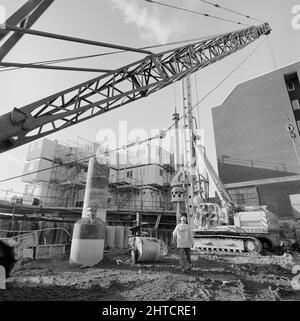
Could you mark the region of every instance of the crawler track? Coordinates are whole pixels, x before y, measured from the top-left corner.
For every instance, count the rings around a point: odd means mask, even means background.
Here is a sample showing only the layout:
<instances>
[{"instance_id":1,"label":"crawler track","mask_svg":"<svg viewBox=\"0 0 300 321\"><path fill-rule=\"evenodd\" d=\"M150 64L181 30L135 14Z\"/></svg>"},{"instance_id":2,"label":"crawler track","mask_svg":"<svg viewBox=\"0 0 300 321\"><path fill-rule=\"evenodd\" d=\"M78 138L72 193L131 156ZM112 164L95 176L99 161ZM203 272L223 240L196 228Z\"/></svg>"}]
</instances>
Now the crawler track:
<instances>
[{"instance_id":1,"label":"crawler track","mask_svg":"<svg viewBox=\"0 0 300 321\"><path fill-rule=\"evenodd\" d=\"M257 238L249 236L241 235L232 235L224 234L226 235L210 234L201 234L199 233L195 235L195 242L194 249L199 251L213 253L218 253L222 252L224 253L239 254L256 255L262 252L263 247L261 243Z\"/></svg>"}]
</instances>

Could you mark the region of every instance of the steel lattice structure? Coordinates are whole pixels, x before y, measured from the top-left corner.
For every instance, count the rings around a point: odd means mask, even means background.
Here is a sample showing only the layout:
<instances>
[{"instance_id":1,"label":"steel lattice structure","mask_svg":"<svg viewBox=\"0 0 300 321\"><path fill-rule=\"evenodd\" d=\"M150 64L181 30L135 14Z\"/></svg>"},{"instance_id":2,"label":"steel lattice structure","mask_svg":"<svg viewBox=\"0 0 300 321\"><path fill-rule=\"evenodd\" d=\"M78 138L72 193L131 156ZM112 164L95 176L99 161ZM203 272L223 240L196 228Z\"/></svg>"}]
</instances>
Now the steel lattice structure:
<instances>
[{"instance_id":1,"label":"steel lattice structure","mask_svg":"<svg viewBox=\"0 0 300 321\"><path fill-rule=\"evenodd\" d=\"M224 58L245 47L263 35L268 35L271 31L270 24L266 23L261 25L247 28L170 50L156 54L151 54L140 60L50 96L20 108L14 108L13 111L0 117L0 152L6 151L86 120L147 96L199 70Z\"/></svg>"}]
</instances>

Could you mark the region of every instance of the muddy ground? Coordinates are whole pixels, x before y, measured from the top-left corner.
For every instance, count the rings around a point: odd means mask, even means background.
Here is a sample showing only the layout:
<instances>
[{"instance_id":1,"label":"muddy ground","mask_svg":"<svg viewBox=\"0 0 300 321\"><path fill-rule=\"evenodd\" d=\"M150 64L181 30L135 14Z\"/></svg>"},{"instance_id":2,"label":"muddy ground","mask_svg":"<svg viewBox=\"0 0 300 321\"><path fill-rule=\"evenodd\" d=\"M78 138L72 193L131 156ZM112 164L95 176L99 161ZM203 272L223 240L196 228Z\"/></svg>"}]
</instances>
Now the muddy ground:
<instances>
[{"instance_id":1,"label":"muddy ground","mask_svg":"<svg viewBox=\"0 0 300 321\"><path fill-rule=\"evenodd\" d=\"M194 267L190 272L181 272L178 265L177 253L173 252L159 262L152 264L142 264L132 265L129 254L107 254L100 263L92 268L82 268L68 264L68 257L58 259L23 262L21 268L12 275L7 281L7 290L0 290L0 300L4 301L9 300L74 301L124 301L155 301L187 301L253 301L300 300L300 290L294 290L291 284L294 275L290 272L293 266L300 263L300 253L288 254L281 256L268 255L247 257L239 255L212 254L192 255Z\"/></svg>"}]
</instances>

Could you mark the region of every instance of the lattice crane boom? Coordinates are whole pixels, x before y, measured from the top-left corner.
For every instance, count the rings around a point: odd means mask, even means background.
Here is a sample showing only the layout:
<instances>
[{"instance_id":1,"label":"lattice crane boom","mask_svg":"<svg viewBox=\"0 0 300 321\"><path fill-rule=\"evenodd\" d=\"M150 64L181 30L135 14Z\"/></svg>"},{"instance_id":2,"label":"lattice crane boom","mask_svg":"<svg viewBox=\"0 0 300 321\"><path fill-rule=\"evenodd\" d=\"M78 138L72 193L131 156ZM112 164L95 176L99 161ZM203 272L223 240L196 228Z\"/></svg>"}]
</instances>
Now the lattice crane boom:
<instances>
[{"instance_id":1,"label":"lattice crane boom","mask_svg":"<svg viewBox=\"0 0 300 321\"><path fill-rule=\"evenodd\" d=\"M140 60L60 92L54 94L35 102L20 108L15 108L9 113L0 116L0 152L4 152L81 122L147 96L193 73L228 56L252 43L263 35L268 35L271 31L270 24L266 23L261 25L247 28L177 48L156 54L151 54Z\"/></svg>"}]
</instances>

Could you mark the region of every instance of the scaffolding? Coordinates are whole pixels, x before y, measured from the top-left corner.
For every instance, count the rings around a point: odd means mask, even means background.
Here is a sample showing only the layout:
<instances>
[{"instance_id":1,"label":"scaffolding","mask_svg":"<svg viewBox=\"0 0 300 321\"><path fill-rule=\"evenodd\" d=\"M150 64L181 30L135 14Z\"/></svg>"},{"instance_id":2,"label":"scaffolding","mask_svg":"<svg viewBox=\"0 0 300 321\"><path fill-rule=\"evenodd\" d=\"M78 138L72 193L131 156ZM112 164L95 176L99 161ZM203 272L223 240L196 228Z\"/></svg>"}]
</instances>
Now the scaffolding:
<instances>
[{"instance_id":1,"label":"scaffolding","mask_svg":"<svg viewBox=\"0 0 300 321\"><path fill-rule=\"evenodd\" d=\"M156 164L145 164L140 168L144 168L147 178L146 183L143 179L139 179L132 177L132 166L126 166L123 168L113 168L114 173L110 177L110 183L109 185L111 198L108 204L108 208L116 210L130 210L134 211L139 210L173 210L173 205L171 202L171 193L170 182L174 173L174 169L167 167L162 168L163 172L163 180L162 184L150 183L148 181L149 169L148 165L158 165Z\"/></svg>"},{"instance_id":2,"label":"scaffolding","mask_svg":"<svg viewBox=\"0 0 300 321\"><path fill-rule=\"evenodd\" d=\"M71 208L79 208L83 207L84 195L89 159L91 156L96 154L99 149L100 145L78 137L76 142L68 140L68 143L56 141L53 144L54 153L52 156L51 171L47 181L32 181L25 189L26 198L33 198L33 205L38 205L46 207ZM116 159L116 164L111 164L109 184L110 197L108 201L108 208L116 211L125 210L129 210L133 211L140 210L155 210L159 211L172 210L170 184L172 178L174 173L174 168L169 164L163 165L156 163L150 163L135 165L128 162L128 153L125 161L120 166L120 160L121 154L110 155L107 151L107 154L112 160L114 155Z\"/></svg>"},{"instance_id":3,"label":"scaffolding","mask_svg":"<svg viewBox=\"0 0 300 321\"><path fill-rule=\"evenodd\" d=\"M87 173L88 167L88 162L89 158L95 151L98 145L92 142L81 144L78 141L83 138L78 137L77 142L67 141L71 143L60 142L56 141L56 145L54 157L52 164L52 169L49 182L47 184L46 195L42 195L43 205L55 207L63 207L67 208L72 207L81 207L83 204L83 199Z\"/></svg>"}]
</instances>

